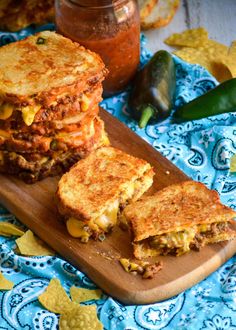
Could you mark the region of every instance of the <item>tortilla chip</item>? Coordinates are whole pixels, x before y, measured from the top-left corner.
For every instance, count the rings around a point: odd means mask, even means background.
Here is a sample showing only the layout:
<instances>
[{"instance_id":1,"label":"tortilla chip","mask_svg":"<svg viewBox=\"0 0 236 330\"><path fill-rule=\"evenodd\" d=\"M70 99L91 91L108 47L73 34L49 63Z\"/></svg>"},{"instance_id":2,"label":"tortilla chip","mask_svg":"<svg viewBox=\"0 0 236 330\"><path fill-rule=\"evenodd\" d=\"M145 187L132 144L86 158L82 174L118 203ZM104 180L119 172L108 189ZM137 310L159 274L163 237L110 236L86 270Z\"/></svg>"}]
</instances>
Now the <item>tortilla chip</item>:
<instances>
[{"instance_id":1,"label":"tortilla chip","mask_svg":"<svg viewBox=\"0 0 236 330\"><path fill-rule=\"evenodd\" d=\"M230 172L236 172L236 154L235 154L231 157L230 162Z\"/></svg>"},{"instance_id":2,"label":"tortilla chip","mask_svg":"<svg viewBox=\"0 0 236 330\"><path fill-rule=\"evenodd\" d=\"M75 307L75 303L72 302L62 286L59 280L60 279L53 278L44 292L38 298L39 302L48 310L54 313L57 313L62 314L68 311L69 311Z\"/></svg>"},{"instance_id":3,"label":"tortilla chip","mask_svg":"<svg viewBox=\"0 0 236 330\"><path fill-rule=\"evenodd\" d=\"M9 237L12 236L21 236L25 233L20 228L13 224L8 222L0 222L0 235L3 236Z\"/></svg>"},{"instance_id":4,"label":"tortilla chip","mask_svg":"<svg viewBox=\"0 0 236 330\"><path fill-rule=\"evenodd\" d=\"M222 62L229 71L231 75L231 78L235 78L236 76L236 56L235 58L231 56L228 56L223 59L222 58Z\"/></svg>"},{"instance_id":5,"label":"tortilla chip","mask_svg":"<svg viewBox=\"0 0 236 330\"><path fill-rule=\"evenodd\" d=\"M77 305L77 307L66 313L60 316L59 325L60 330L96 330L100 330L104 329L102 324L99 320L97 316L96 305L84 306Z\"/></svg>"},{"instance_id":6,"label":"tortilla chip","mask_svg":"<svg viewBox=\"0 0 236 330\"><path fill-rule=\"evenodd\" d=\"M93 300L98 300L100 299L102 295L102 291L99 289L95 290L91 290L83 288L78 288L74 286L73 285L70 289L70 293L72 300L73 301L78 303Z\"/></svg>"},{"instance_id":7,"label":"tortilla chip","mask_svg":"<svg viewBox=\"0 0 236 330\"><path fill-rule=\"evenodd\" d=\"M200 27L198 28L186 30L181 33L175 33L173 34L164 41L167 44L171 46L175 46L196 47L203 46L208 40L208 33L204 28Z\"/></svg>"},{"instance_id":8,"label":"tortilla chip","mask_svg":"<svg viewBox=\"0 0 236 330\"><path fill-rule=\"evenodd\" d=\"M205 50L197 49L195 48L185 47L181 49L174 52L175 56L176 55L185 61L192 64L198 64L204 67L208 70L210 71L211 69L211 65L206 53Z\"/></svg>"},{"instance_id":9,"label":"tortilla chip","mask_svg":"<svg viewBox=\"0 0 236 330\"><path fill-rule=\"evenodd\" d=\"M0 290L11 290L13 288L14 284L13 282L5 278L3 274L0 271Z\"/></svg>"},{"instance_id":10,"label":"tortilla chip","mask_svg":"<svg viewBox=\"0 0 236 330\"><path fill-rule=\"evenodd\" d=\"M221 58L217 61L218 60L210 62L211 67L209 71L210 71L213 76L220 82L222 82L230 79L233 77L232 73L227 64L227 59Z\"/></svg>"},{"instance_id":11,"label":"tortilla chip","mask_svg":"<svg viewBox=\"0 0 236 330\"><path fill-rule=\"evenodd\" d=\"M220 43L216 41L210 39L203 45L198 48L201 50L205 50L207 54L209 54L211 57L211 59L216 59L214 58L219 57L223 56L223 57L228 55L229 48L223 44Z\"/></svg>"},{"instance_id":12,"label":"tortilla chip","mask_svg":"<svg viewBox=\"0 0 236 330\"><path fill-rule=\"evenodd\" d=\"M192 64L199 64L205 68L220 82L228 80L236 76L236 41L233 42L230 48L225 45L213 40L208 39L208 35L207 31L203 28L199 28L195 29L187 30L182 33L178 34L174 34L167 38L165 42L169 45L174 46L186 46L174 52L174 54L178 56L185 61Z\"/></svg>"},{"instance_id":13,"label":"tortilla chip","mask_svg":"<svg viewBox=\"0 0 236 330\"><path fill-rule=\"evenodd\" d=\"M56 253L51 249L42 241L38 238L34 236L33 231L32 233L29 229L23 236L17 239L16 238L16 243L22 255L35 256L46 256L53 255Z\"/></svg>"},{"instance_id":14,"label":"tortilla chip","mask_svg":"<svg viewBox=\"0 0 236 330\"><path fill-rule=\"evenodd\" d=\"M195 48L185 47L181 49L174 52L175 56L176 55L185 61L192 64L198 64L206 68L220 83L233 77L233 72L234 67L232 61L231 63L227 56L228 48L221 44L214 41L209 41L208 43L209 47L203 47ZM232 63L232 67L231 64Z\"/></svg>"}]
</instances>

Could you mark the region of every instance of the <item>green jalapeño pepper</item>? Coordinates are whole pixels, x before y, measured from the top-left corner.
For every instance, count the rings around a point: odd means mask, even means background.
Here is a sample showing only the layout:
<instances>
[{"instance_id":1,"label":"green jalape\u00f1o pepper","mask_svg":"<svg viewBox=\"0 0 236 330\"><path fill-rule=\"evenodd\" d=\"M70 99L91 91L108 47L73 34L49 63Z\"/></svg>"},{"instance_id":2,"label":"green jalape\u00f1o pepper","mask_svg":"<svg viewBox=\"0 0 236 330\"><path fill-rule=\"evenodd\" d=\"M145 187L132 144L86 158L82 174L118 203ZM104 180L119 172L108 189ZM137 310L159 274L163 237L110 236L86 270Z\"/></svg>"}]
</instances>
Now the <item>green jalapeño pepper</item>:
<instances>
[{"instance_id":1,"label":"green jalape\u00f1o pepper","mask_svg":"<svg viewBox=\"0 0 236 330\"><path fill-rule=\"evenodd\" d=\"M224 113L236 111L236 78L234 78L224 82L208 92L177 109L173 116L174 120L179 122L183 121L194 120L206 117Z\"/></svg>"},{"instance_id":2,"label":"green jalape\u00f1o pepper","mask_svg":"<svg viewBox=\"0 0 236 330\"><path fill-rule=\"evenodd\" d=\"M134 85L129 98L129 104L131 115L134 119L138 120L140 128L144 128L148 122L155 123L163 120L169 116L172 108L176 85L175 66L172 56L166 50L160 50L155 54L142 70L138 72L134 80Z\"/></svg>"}]
</instances>

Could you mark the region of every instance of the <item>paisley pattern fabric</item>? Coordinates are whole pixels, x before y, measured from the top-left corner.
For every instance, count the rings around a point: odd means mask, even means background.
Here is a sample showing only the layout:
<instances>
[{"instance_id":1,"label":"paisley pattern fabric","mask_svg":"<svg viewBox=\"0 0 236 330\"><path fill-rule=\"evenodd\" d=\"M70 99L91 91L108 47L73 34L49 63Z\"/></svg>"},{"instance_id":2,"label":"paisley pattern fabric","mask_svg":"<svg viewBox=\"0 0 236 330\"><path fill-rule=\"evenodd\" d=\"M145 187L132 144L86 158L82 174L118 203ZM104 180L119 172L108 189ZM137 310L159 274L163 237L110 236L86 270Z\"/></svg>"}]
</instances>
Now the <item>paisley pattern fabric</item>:
<instances>
[{"instance_id":1,"label":"paisley pattern fabric","mask_svg":"<svg viewBox=\"0 0 236 330\"><path fill-rule=\"evenodd\" d=\"M204 183L209 187L217 190L220 194L222 201L236 210L236 174L229 174L229 161L232 154L236 153L236 113L219 115L211 118L178 124L171 124L171 118L159 124L149 126L144 130L139 129L135 122L129 116L127 105L128 90L123 93L112 98L104 100L101 105L109 112L122 121L193 179ZM231 330L236 329L236 257L233 257L209 277L185 292L166 301L144 306L125 306L104 294L101 300L92 303L96 303L99 317L106 330L114 329L119 330L144 330L171 329ZM68 293L71 285L87 288L95 288L94 284L82 273L60 257L23 257L14 253L15 246L14 239L0 237L0 271L9 279L16 283L11 291L0 291L0 330L16 330L20 329L29 330L33 329L52 330L58 329L58 316L48 311L44 310L37 300L37 296L44 290L51 278L56 277L60 279L63 286ZM209 90L218 83L206 70L199 66L187 64L179 59L174 57L177 70L177 86L175 108ZM18 33L0 33L1 45L22 38L36 30L30 27ZM8 221L23 226L5 208L0 207L0 221ZM141 66L147 61L150 55L143 46L145 41L142 36L142 47ZM53 24L39 29L54 29Z\"/></svg>"}]
</instances>

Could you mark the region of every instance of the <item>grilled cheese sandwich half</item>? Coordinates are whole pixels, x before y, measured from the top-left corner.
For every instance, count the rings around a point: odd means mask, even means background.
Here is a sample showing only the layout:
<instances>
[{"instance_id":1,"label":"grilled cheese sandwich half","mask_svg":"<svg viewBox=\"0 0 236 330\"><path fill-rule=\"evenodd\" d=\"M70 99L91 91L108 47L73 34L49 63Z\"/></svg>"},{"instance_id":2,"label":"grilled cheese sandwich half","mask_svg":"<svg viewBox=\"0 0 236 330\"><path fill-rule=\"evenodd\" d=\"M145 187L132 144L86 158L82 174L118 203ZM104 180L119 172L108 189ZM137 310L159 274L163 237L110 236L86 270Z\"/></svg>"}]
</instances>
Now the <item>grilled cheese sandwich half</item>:
<instances>
[{"instance_id":1,"label":"grilled cheese sandwich half","mask_svg":"<svg viewBox=\"0 0 236 330\"><path fill-rule=\"evenodd\" d=\"M63 175L58 184L57 194L59 212L63 215L67 224L67 229L72 236L80 238L84 242L88 241L90 236L96 239L102 239L105 233L109 232L111 228L115 226L118 220L120 210L124 208L126 204L136 200L141 197L146 190L152 185L154 172L150 164L143 160L129 155L124 152L112 147L102 147L93 152L86 158L80 161L71 168L69 172Z\"/></svg>"},{"instance_id":2,"label":"grilled cheese sandwich half","mask_svg":"<svg viewBox=\"0 0 236 330\"><path fill-rule=\"evenodd\" d=\"M193 249L199 249L204 245L232 239L236 237L236 231L231 228L231 223L236 215L235 211L221 203L217 192L209 189L202 183L191 181L186 182L169 186L163 189L152 196L145 197L125 208L122 214L122 221L126 222L130 227L133 234L133 239L134 253L135 257L140 259L153 256L171 254L179 256Z\"/></svg>"}]
</instances>

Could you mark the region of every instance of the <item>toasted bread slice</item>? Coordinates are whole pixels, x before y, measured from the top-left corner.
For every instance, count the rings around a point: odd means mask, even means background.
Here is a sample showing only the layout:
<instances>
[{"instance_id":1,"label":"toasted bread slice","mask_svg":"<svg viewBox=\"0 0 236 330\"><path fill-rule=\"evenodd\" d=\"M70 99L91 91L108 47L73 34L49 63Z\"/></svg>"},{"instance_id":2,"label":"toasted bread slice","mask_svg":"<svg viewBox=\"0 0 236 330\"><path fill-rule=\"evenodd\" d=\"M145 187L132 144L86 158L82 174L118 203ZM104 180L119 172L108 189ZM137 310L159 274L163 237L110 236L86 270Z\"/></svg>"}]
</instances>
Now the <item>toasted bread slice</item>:
<instances>
[{"instance_id":1,"label":"toasted bread slice","mask_svg":"<svg viewBox=\"0 0 236 330\"><path fill-rule=\"evenodd\" d=\"M180 2L180 0L158 0L158 2L153 8L149 15L147 16L143 19L141 19L141 28L145 30L147 29L156 28L160 28L166 26L173 18L179 6Z\"/></svg>"},{"instance_id":2,"label":"toasted bread slice","mask_svg":"<svg viewBox=\"0 0 236 330\"><path fill-rule=\"evenodd\" d=\"M72 115L81 111L85 111L91 106L95 106L91 102L91 94L94 89L95 95L94 101L98 103L101 99L102 88L101 83L105 76L106 72L105 66L100 57L96 54L90 51L55 32L44 31L20 41L6 45L0 48L0 119L5 120L11 117L15 111L22 113L22 117L27 125L31 125L35 121L42 121L56 119L62 119L66 108L72 108Z\"/></svg>"},{"instance_id":3,"label":"toasted bread slice","mask_svg":"<svg viewBox=\"0 0 236 330\"><path fill-rule=\"evenodd\" d=\"M138 0L138 1L140 16L141 21L145 19L151 12L153 9L155 5L157 5L158 0Z\"/></svg>"},{"instance_id":4,"label":"toasted bread slice","mask_svg":"<svg viewBox=\"0 0 236 330\"><path fill-rule=\"evenodd\" d=\"M236 232L230 229L228 225L236 215L235 211L221 203L217 192L213 190L209 190L204 184L192 181L186 181L186 182L169 186L156 193L126 207L123 212L123 219L129 223L134 236L134 253L135 257L140 258L162 254L170 254L180 255L188 251L192 248L198 248L210 242L217 241L230 239L236 237Z\"/></svg>"},{"instance_id":5,"label":"toasted bread slice","mask_svg":"<svg viewBox=\"0 0 236 330\"><path fill-rule=\"evenodd\" d=\"M119 208L125 207L126 203L137 200L152 184L154 173L150 164L143 160L129 155L124 152L112 147L103 147L93 152L86 158L74 165L69 172L63 175L58 185L57 196L59 203L58 207L60 212L65 218L67 222L67 228L72 235L86 240L92 235L95 239L100 234L106 232L116 224ZM73 226L74 230L70 230Z\"/></svg>"},{"instance_id":6,"label":"toasted bread slice","mask_svg":"<svg viewBox=\"0 0 236 330\"><path fill-rule=\"evenodd\" d=\"M0 48L0 87L1 99L6 94L27 102L31 102L34 97L37 101L41 102L51 94L59 95L59 91L63 90L63 94L67 92L67 89L73 87L83 92L85 86L91 85L103 79L104 77L105 66L100 57L96 54L84 48L77 43L70 40L55 32L48 31L44 31L31 36L23 40L8 44Z\"/></svg>"}]
</instances>

